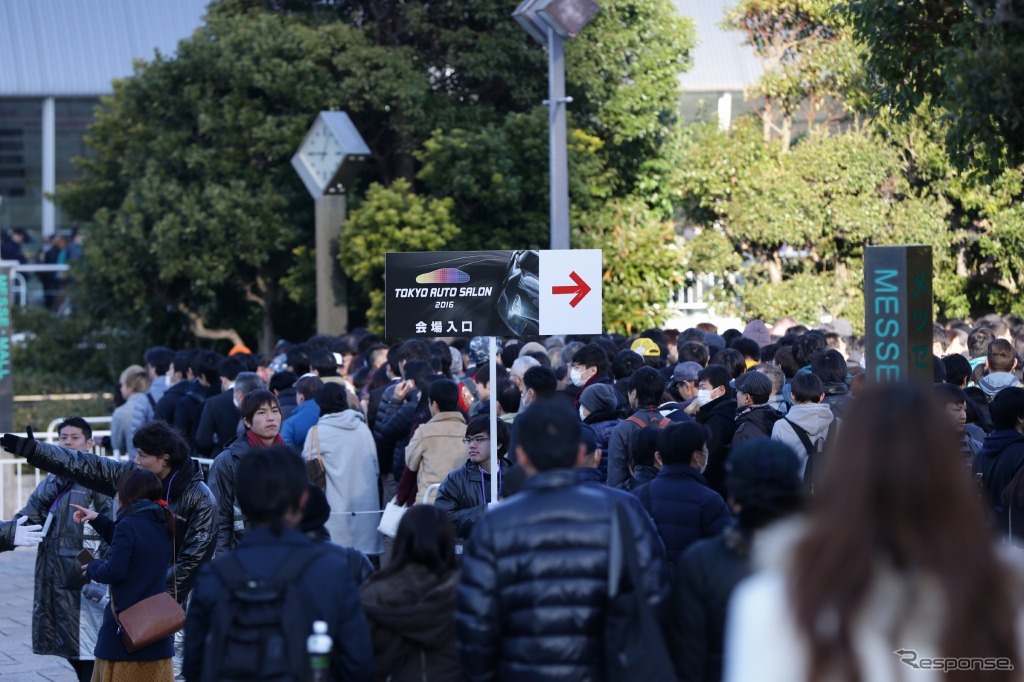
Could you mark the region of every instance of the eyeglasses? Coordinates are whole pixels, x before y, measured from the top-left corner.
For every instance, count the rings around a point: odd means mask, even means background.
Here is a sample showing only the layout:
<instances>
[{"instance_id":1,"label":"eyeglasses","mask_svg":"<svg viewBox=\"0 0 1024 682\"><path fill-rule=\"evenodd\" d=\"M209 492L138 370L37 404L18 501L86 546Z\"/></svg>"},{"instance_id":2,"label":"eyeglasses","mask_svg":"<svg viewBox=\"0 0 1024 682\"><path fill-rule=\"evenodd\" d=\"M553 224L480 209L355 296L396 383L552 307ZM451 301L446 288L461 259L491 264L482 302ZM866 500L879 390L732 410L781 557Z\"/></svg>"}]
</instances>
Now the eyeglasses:
<instances>
[{"instance_id":1,"label":"eyeglasses","mask_svg":"<svg viewBox=\"0 0 1024 682\"><path fill-rule=\"evenodd\" d=\"M482 444L488 442L491 438L488 436L477 436L475 437L466 437L462 439L462 442L467 445L473 443L478 444Z\"/></svg>"}]
</instances>

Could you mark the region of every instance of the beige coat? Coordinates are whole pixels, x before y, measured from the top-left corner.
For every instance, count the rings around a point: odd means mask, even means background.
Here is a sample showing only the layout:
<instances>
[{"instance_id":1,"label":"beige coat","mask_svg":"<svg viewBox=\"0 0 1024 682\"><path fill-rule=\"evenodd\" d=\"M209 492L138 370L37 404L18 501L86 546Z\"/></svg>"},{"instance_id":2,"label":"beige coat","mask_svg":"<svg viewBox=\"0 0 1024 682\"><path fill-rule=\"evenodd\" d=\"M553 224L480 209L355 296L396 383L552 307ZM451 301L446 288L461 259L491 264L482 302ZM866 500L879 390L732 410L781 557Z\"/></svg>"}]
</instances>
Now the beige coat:
<instances>
[{"instance_id":1,"label":"beige coat","mask_svg":"<svg viewBox=\"0 0 1024 682\"><path fill-rule=\"evenodd\" d=\"M406 449L406 467L417 472L417 487L416 502L421 502L423 494L429 486L441 483L448 474L461 466L466 460L466 448L462 441L466 432L466 423L461 412L442 412L433 416L430 421L420 426L416 431Z\"/></svg>"}]
</instances>

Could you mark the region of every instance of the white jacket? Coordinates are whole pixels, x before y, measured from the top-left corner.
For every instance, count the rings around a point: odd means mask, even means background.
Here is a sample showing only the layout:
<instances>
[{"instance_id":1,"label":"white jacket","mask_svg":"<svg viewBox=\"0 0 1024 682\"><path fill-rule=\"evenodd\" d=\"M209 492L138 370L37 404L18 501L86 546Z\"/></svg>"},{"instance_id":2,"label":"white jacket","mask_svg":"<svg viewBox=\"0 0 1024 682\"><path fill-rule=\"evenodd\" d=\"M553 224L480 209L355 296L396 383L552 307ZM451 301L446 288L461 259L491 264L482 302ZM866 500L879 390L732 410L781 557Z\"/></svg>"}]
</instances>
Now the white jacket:
<instances>
[{"instance_id":1,"label":"white jacket","mask_svg":"<svg viewBox=\"0 0 1024 682\"><path fill-rule=\"evenodd\" d=\"M382 553L381 537L377 530L381 515L362 513L353 515L349 512L371 512L380 510L377 486L379 467L374 440L361 412L349 409L344 411L322 416L306 435L303 450L303 459L317 458L317 444L326 475L326 497L331 509L331 516L326 526L334 543L355 548L369 555Z\"/></svg>"},{"instance_id":2,"label":"white jacket","mask_svg":"<svg viewBox=\"0 0 1024 682\"><path fill-rule=\"evenodd\" d=\"M727 618L723 678L725 682L803 682L808 680L809 653L806 639L797 624L788 592L788 568L792 550L805 529L802 520L784 522L765 530L757 538L754 550L754 563L760 570L741 583L732 594ZM913 667L904 661L941 657L940 642L945 609L941 590L936 580L916 574L900 573L879 558L872 587L853 626L853 643L861 668L862 679L871 682L939 682L946 676L940 671ZM1018 650L1024 651L1024 616L1019 616L1017 627ZM1014 572L1020 580L1020 566L1015 564ZM986 673L978 672L980 680Z\"/></svg>"}]
</instances>

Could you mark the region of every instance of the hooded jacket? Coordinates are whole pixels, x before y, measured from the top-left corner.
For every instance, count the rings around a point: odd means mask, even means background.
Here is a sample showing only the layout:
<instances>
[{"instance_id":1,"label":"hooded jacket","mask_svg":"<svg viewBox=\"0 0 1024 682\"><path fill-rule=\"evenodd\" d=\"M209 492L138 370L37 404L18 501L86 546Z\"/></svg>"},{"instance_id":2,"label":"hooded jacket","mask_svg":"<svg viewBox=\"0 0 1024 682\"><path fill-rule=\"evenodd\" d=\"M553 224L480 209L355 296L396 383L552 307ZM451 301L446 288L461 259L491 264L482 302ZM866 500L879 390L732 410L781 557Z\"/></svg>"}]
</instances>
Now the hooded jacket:
<instances>
[{"instance_id":1,"label":"hooded jacket","mask_svg":"<svg viewBox=\"0 0 1024 682\"><path fill-rule=\"evenodd\" d=\"M198 567L213 556L217 518L216 500L203 480L203 471L190 457L179 469L164 480L165 498L176 518L176 566L167 569L166 581L167 591L173 594L176 585L179 603L184 603L192 588ZM78 452L57 446L36 441L35 450L25 458L30 465L71 480L98 493L112 497L116 495L117 485L123 475L137 466L133 462L117 461L90 453Z\"/></svg>"},{"instance_id":2,"label":"hooded jacket","mask_svg":"<svg viewBox=\"0 0 1024 682\"><path fill-rule=\"evenodd\" d=\"M483 515L487 508L486 503L490 501L490 474L485 475L478 464L467 459L464 465L448 474L438 490L434 505L443 510L454 524L457 538L464 540L469 537L474 525ZM510 465L505 458L498 458L502 477L508 469ZM499 495L502 490L499 483Z\"/></svg>"},{"instance_id":3,"label":"hooded jacket","mask_svg":"<svg viewBox=\"0 0 1024 682\"><path fill-rule=\"evenodd\" d=\"M96 560L87 565L86 574L97 582L109 585L111 602L119 613L143 600L166 590L165 576L172 559L172 542L163 509L149 500L141 500L120 511L116 522L101 514L90 523L110 545L106 560ZM112 608L105 608L95 651L97 657L110 661L147 661L172 658L173 652L173 636L168 636L133 653L128 652L120 635L119 627L113 616Z\"/></svg>"},{"instance_id":4,"label":"hooded jacket","mask_svg":"<svg viewBox=\"0 0 1024 682\"><path fill-rule=\"evenodd\" d=\"M129 396L126 402L114 410L111 420L110 428L111 436L111 446L114 450L130 459L135 458L136 450L131 441L135 430L144 423L143 416L148 409L151 415L148 399L144 393L136 393ZM138 411L139 417L135 418Z\"/></svg>"},{"instance_id":5,"label":"hooded jacket","mask_svg":"<svg viewBox=\"0 0 1024 682\"><path fill-rule=\"evenodd\" d=\"M784 419L779 419L772 428L771 438L788 446L796 453L800 460L800 472L803 477L808 457L808 453L800 438L786 420L791 421L807 431L813 444L826 437L830 426L836 418L831 408L823 402L820 403L797 404L791 407Z\"/></svg>"},{"instance_id":6,"label":"hooded jacket","mask_svg":"<svg viewBox=\"0 0 1024 682\"><path fill-rule=\"evenodd\" d=\"M978 385L990 400L1002 389L1012 387L1019 387L1021 383L1014 374L1007 372L995 372L982 376L978 381Z\"/></svg>"},{"instance_id":7,"label":"hooded jacket","mask_svg":"<svg viewBox=\"0 0 1024 682\"><path fill-rule=\"evenodd\" d=\"M341 412L324 415L307 433L302 451L304 460L320 459L324 468L326 484L325 494L332 513L325 525L334 543L354 547L369 556L382 553L381 537L377 530L380 520L379 515L362 513L354 516L346 512L373 512L381 509L377 486L380 471L373 437L360 412L347 409Z\"/></svg>"},{"instance_id":8,"label":"hooded jacket","mask_svg":"<svg viewBox=\"0 0 1024 682\"><path fill-rule=\"evenodd\" d=\"M400 682L456 682L463 679L455 643L454 613L459 574L455 570L439 576L418 564L409 564L395 574L372 578L360 587L363 607L370 628L376 664L375 680Z\"/></svg>"},{"instance_id":9,"label":"hooded jacket","mask_svg":"<svg viewBox=\"0 0 1024 682\"><path fill-rule=\"evenodd\" d=\"M30 497L26 505L15 517L28 517L27 523L45 524L47 517L52 517L49 528L42 543L38 546L35 565L34 603L32 615L33 654L54 655L69 659L92 660L104 604L82 599L82 588L90 582L83 574L76 556L84 549L89 549L95 557L106 555L106 545L92 528L74 521L72 503L110 516L112 507L111 498L51 474L42 481Z\"/></svg>"},{"instance_id":10,"label":"hooded jacket","mask_svg":"<svg viewBox=\"0 0 1024 682\"><path fill-rule=\"evenodd\" d=\"M416 501L421 500L423 495L431 485L441 483L447 475L460 466L465 458L465 448L461 442L466 432L466 422L461 412L439 412L417 429L405 451L406 467L417 472L417 484Z\"/></svg>"}]
</instances>

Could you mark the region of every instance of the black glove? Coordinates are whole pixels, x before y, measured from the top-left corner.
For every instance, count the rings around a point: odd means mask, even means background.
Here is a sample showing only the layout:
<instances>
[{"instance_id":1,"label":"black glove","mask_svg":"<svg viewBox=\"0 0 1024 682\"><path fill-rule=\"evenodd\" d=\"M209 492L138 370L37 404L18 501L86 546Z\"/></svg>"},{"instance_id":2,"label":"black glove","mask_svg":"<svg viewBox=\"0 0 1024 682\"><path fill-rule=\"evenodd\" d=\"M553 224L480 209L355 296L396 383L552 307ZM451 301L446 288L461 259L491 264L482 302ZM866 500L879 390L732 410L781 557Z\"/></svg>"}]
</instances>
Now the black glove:
<instances>
[{"instance_id":1,"label":"black glove","mask_svg":"<svg viewBox=\"0 0 1024 682\"><path fill-rule=\"evenodd\" d=\"M13 454L20 457L27 457L35 452L35 447L36 443L31 426L26 426L27 437L21 437L14 434L7 433L0 437L0 447Z\"/></svg>"}]
</instances>

